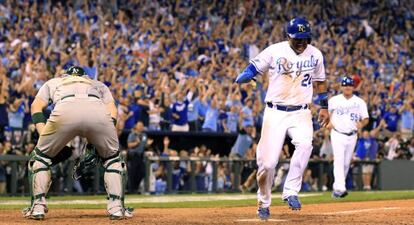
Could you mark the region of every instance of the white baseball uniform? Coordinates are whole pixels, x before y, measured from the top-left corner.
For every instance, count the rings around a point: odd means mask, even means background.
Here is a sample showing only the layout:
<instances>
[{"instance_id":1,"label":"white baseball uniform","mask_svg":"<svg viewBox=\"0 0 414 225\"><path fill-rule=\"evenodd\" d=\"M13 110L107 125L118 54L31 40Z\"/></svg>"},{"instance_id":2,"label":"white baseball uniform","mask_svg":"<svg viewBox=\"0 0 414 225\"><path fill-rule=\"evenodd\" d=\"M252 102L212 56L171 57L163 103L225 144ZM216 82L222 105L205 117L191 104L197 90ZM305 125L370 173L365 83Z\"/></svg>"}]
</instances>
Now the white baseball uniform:
<instances>
[{"instance_id":1,"label":"white baseball uniform","mask_svg":"<svg viewBox=\"0 0 414 225\"><path fill-rule=\"evenodd\" d=\"M295 151L291 159L290 168L285 183L282 198L284 199L293 195L297 196L302 184L302 176L308 162L312 149L313 128L312 123L312 116L308 106L312 100L313 90L312 81L325 81L325 72L322 53L312 45L308 45L304 52L298 55L296 54L287 41L271 45L250 61L255 67L258 72L262 74L269 70L269 85L265 99L267 106L264 112L263 124L260 139L257 150L257 155L258 173L257 177L259 189L258 192L258 200L262 207L269 207L271 202L271 189L273 182L275 170L282 148L286 134L292 138L292 142L295 146ZM284 106L296 106L294 110L285 109L283 112Z\"/></svg>"},{"instance_id":2,"label":"white baseball uniform","mask_svg":"<svg viewBox=\"0 0 414 225\"><path fill-rule=\"evenodd\" d=\"M328 107L331 117L331 121L333 128L331 131L331 139L334 157L334 178L333 191L346 192L345 182L346 176L348 172L350 164L357 140L357 122L369 117L368 114L367 106L364 100L354 95L351 98L347 99L341 94L331 98L328 103Z\"/></svg>"}]
</instances>

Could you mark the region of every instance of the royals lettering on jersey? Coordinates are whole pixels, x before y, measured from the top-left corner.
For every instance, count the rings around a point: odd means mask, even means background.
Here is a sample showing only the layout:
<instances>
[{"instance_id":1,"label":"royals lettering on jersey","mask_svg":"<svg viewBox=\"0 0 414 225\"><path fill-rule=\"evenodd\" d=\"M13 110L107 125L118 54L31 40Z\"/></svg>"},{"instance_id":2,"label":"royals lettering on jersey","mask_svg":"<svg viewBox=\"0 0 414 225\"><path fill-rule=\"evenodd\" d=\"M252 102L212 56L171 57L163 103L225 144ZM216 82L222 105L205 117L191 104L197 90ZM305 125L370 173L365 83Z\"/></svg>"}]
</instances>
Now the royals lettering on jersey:
<instances>
[{"instance_id":1,"label":"royals lettering on jersey","mask_svg":"<svg viewBox=\"0 0 414 225\"><path fill-rule=\"evenodd\" d=\"M347 99L341 94L331 98L328 103L329 107L328 109L331 115L331 121L334 127L337 131L345 133L349 133L357 130L357 122L369 117L367 107L365 101L355 95L348 99Z\"/></svg>"},{"instance_id":2,"label":"royals lettering on jersey","mask_svg":"<svg viewBox=\"0 0 414 225\"><path fill-rule=\"evenodd\" d=\"M323 63L323 57L321 52L315 47L311 45L308 45L304 52L298 55L292 49L287 41L271 45L250 61L254 65L258 72L262 74L267 71L269 71L269 85L266 96L265 101L285 105L298 105L309 104L312 100L313 90L312 81L325 81L325 69Z\"/></svg>"},{"instance_id":3,"label":"royals lettering on jersey","mask_svg":"<svg viewBox=\"0 0 414 225\"><path fill-rule=\"evenodd\" d=\"M301 76L299 75L303 72L311 71L315 70L315 69L318 64L318 59L316 59L312 54L310 58L311 59L296 62L296 66L293 62L288 61L285 57L278 58L276 62L278 68L277 69L278 72L284 74L289 74L295 72L294 67L295 65L296 67L296 76Z\"/></svg>"}]
</instances>

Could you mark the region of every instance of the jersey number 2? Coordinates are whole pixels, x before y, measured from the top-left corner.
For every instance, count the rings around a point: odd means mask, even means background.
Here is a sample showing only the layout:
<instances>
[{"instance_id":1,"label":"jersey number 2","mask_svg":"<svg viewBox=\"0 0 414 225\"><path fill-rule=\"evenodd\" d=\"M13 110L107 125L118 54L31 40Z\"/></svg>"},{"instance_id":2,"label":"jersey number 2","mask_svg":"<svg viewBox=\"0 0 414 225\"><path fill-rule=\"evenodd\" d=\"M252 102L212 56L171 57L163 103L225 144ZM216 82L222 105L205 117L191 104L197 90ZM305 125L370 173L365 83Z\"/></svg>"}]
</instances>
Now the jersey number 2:
<instances>
[{"instance_id":1,"label":"jersey number 2","mask_svg":"<svg viewBox=\"0 0 414 225\"><path fill-rule=\"evenodd\" d=\"M311 85L312 80L310 74L306 74L305 73L304 78L301 83L301 86L305 87L309 87L307 86Z\"/></svg>"}]
</instances>

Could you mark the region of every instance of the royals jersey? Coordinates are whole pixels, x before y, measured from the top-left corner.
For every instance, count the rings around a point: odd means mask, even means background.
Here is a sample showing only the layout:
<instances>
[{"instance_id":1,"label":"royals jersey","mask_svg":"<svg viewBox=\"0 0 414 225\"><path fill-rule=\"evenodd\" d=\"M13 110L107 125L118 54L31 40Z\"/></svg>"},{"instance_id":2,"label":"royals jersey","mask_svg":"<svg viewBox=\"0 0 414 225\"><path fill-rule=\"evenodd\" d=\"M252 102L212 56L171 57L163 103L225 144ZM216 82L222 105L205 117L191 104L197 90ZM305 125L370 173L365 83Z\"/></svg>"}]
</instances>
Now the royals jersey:
<instances>
[{"instance_id":1,"label":"royals jersey","mask_svg":"<svg viewBox=\"0 0 414 225\"><path fill-rule=\"evenodd\" d=\"M271 45L265 49L249 62L254 65L257 71L262 74L269 70L269 84L265 100L266 102L270 102L282 105L297 105L310 104L312 100L313 90L312 81L325 81L325 71L322 53L315 47L308 44L304 52L298 55L296 54L287 41Z\"/></svg>"},{"instance_id":2,"label":"royals jersey","mask_svg":"<svg viewBox=\"0 0 414 225\"><path fill-rule=\"evenodd\" d=\"M335 130L344 133L349 133L357 130L357 122L364 119L369 117L367 107L365 101L358 97L354 95L349 99L347 99L341 94L330 98L328 104L328 109L331 115L331 121Z\"/></svg>"}]
</instances>

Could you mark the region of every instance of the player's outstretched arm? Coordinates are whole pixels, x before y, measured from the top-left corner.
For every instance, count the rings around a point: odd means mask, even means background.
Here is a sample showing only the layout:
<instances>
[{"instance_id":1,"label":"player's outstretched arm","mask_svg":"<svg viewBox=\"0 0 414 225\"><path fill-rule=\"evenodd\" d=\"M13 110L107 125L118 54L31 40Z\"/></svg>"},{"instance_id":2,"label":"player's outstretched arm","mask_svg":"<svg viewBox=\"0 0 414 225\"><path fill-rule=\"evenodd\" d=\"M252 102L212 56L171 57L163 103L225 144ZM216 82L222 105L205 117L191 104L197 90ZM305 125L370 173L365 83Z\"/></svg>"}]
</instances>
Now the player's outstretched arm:
<instances>
[{"instance_id":1,"label":"player's outstretched arm","mask_svg":"<svg viewBox=\"0 0 414 225\"><path fill-rule=\"evenodd\" d=\"M235 83L246 83L253 79L259 73L253 64L249 64L242 73L239 74L235 81L237 82Z\"/></svg>"}]
</instances>

